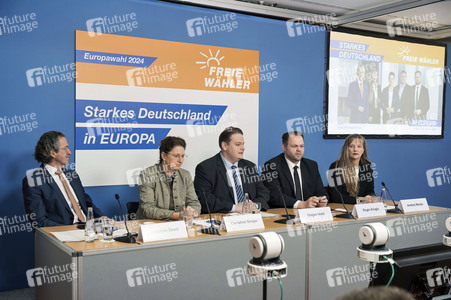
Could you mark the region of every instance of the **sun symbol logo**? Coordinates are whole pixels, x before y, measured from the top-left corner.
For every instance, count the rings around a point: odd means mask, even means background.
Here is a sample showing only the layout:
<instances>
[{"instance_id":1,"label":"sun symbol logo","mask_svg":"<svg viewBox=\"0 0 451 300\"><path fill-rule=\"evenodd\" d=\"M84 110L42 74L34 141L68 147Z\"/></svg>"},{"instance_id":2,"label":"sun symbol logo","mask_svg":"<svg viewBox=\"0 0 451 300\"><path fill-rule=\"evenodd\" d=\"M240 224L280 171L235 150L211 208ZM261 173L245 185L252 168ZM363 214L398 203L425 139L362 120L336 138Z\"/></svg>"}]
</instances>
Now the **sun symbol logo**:
<instances>
[{"instance_id":1,"label":"sun symbol logo","mask_svg":"<svg viewBox=\"0 0 451 300\"><path fill-rule=\"evenodd\" d=\"M410 51L408 48L408 46L404 46L398 49L400 49L400 52L398 52L398 55L401 57L405 55L408 55Z\"/></svg>"},{"instance_id":2,"label":"sun symbol logo","mask_svg":"<svg viewBox=\"0 0 451 300\"><path fill-rule=\"evenodd\" d=\"M206 61L198 61L195 63L201 65L200 69L203 69L212 66L218 66L220 65L220 61L225 57L223 56L219 58L219 57L220 50L219 49L214 56L210 48L209 51L210 56L208 56L205 54L201 52L199 53L206 58Z\"/></svg>"}]
</instances>

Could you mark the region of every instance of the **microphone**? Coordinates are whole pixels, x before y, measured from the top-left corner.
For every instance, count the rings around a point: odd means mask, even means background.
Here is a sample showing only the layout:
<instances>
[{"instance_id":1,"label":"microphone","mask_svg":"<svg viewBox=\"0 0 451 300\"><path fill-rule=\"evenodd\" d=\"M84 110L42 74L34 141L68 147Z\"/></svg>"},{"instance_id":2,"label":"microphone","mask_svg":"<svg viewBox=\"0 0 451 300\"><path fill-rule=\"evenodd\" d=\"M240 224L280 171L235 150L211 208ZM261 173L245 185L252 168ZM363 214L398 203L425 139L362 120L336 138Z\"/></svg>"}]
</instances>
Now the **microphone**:
<instances>
[{"instance_id":1,"label":"microphone","mask_svg":"<svg viewBox=\"0 0 451 300\"><path fill-rule=\"evenodd\" d=\"M127 231L127 235L114 238L114 240L119 242L126 243L136 243L136 241L135 237L132 236L127 226L126 215L125 217L124 211L122 207L121 203L119 199L119 195L115 193L115 197L119 204L122 214L124 218L124 223Z\"/></svg>"},{"instance_id":2,"label":"microphone","mask_svg":"<svg viewBox=\"0 0 451 300\"><path fill-rule=\"evenodd\" d=\"M212 220L211 212L209 207L208 200L206 196L205 192L202 188L202 192L204 196L206 202L206 206L209 214L209 218L211 226L211 227L201 229L200 232L204 234L209 234L220 235L220 234L217 228L215 228Z\"/></svg>"},{"instance_id":3,"label":"microphone","mask_svg":"<svg viewBox=\"0 0 451 300\"><path fill-rule=\"evenodd\" d=\"M285 199L283 194L281 190L279 185L277 185L279 191L282 197L282 202L283 202L286 214L287 215L282 215L282 217L286 217L286 219L282 219L274 221L276 223L284 224L288 224L292 225L294 224L294 220L290 219L295 217L295 215L292 215L288 214L288 212Z\"/></svg>"},{"instance_id":4,"label":"microphone","mask_svg":"<svg viewBox=\"0 0 451 300\"><path fill-rule=\"evenodd\" d=\"M343 206L346 211L346 213L334 216L338 218L354 219L356 218L352 215L351 211L348 210L346 206L342 195L336 187L335 185L331 186L335 189L340 196Z\"/></svg>"},{"instance_id":5,"label":"microphone","mask_svg":"<svg viewBox=\"0 0 451 300\"><path fill-rule=\"evenodd\" d=\"M389 190L383 181L382 183L381 181L382 186L387 190L395 208L387 210L387 212L397 214L404 214L401 209L398 208L398 204L396 203L395 202Z\"/></svg>"}]
</instances>

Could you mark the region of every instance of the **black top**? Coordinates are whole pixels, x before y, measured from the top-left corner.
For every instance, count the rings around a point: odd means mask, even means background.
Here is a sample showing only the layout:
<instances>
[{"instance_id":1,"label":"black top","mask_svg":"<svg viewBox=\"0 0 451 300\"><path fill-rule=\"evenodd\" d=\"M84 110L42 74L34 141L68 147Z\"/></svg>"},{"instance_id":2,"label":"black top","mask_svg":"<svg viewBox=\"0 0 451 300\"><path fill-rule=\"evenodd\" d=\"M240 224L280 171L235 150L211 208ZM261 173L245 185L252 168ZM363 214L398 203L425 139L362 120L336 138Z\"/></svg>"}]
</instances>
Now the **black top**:
<instances>
[{"instance_id":1,"label":"black top","mask_svg":"<svg viewBox=\"0 0 451 300\"><path fill-rule=\"evenodd\" d=\"M346 183L342 174L341 168L337 168L337 160L330 166L327 177L328 179L328 190L330 197L330 203L341 203L342 201L339 192L343 197L344 202L348 204L356 204L356 197L350 195L346 188ZM374 184L373 171L370 164L360 164L358 178L359 182L358 189L358 197L363 197L369 195L374 195Z\"/></svg>"}]
</instances>

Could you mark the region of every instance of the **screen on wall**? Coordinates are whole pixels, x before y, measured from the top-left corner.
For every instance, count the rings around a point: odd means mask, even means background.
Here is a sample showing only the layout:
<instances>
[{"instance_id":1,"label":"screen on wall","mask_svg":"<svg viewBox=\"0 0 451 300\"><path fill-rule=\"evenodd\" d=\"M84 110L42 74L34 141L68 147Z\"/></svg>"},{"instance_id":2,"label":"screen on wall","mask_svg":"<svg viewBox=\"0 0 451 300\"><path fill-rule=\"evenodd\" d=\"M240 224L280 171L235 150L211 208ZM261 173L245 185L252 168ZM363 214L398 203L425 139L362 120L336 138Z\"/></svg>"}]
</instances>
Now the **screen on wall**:
<instances>
[{"instance_id":1,"label":"screen on wall","mask_svg":"<svg viewBox=\"0 0 451 300\"><path fill-rule=\"evenodd\" d=\"M443 138L444 110L444 84L445 46L424 44L338 32L330 32L327 79L326 128L325 138L340 138L356 132L367 137L406 138Z\"/></svg>"}]
</instances>

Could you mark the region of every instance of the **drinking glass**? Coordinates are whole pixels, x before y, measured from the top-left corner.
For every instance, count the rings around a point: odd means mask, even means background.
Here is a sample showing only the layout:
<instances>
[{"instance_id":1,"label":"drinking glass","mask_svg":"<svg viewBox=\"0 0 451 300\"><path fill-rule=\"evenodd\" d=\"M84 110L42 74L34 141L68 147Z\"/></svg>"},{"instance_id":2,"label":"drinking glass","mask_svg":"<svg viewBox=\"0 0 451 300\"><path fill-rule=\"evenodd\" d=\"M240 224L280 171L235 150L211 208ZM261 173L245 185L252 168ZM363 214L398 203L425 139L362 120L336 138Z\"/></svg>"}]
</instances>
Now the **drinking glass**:
<instances>
[{"instance_id":1,"label":"drinking glass","mask_svg":"<svg viewBox=\"0 0 451 300\"><path fill-rule=\"evenodd\" d=\"M103 240L108 241L109 241L113 240L113 236L114 220L105 218L105 219L102 220L102 226L103 236Z\"/></svg>"}]
</instances>

